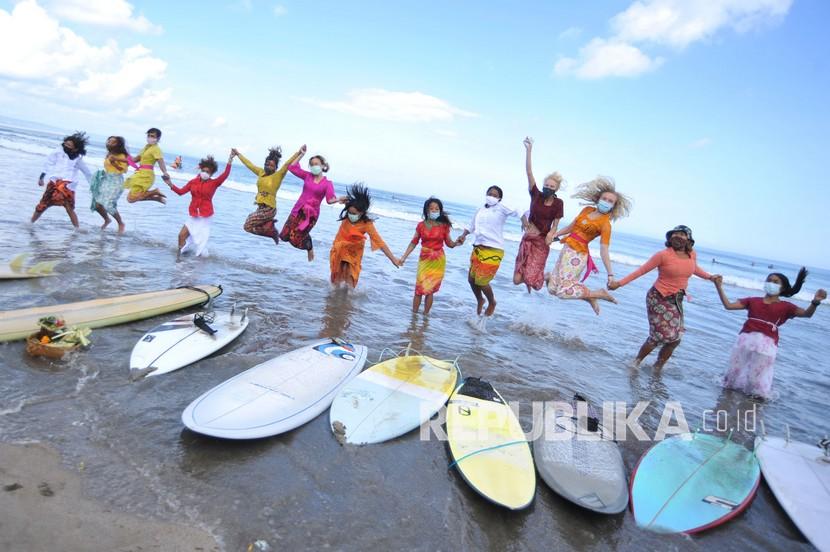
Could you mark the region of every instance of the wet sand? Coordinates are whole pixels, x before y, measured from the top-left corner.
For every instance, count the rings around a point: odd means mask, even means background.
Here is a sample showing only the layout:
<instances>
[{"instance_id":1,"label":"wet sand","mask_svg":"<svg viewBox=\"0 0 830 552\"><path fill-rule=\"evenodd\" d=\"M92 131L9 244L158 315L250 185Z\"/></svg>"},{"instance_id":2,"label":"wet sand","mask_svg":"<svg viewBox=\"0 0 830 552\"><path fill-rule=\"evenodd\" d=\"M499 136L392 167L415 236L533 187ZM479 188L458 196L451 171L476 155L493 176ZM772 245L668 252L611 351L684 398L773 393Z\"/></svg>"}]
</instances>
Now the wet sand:
<instances>
[{"instance_id":1,"label":"wet sand","mask_svg":"<svg viewBox=\"0 0 830 552\"><path fill-rule=\"evenodd\" d=\"M180 525L145 519L111 510L104 505L83 497L81 476L62 467L57 451L40 444L12 445L0 443L0 551L17 551L58 550L69 552L162 550L171 552L214 551L221 550L214 538L204 531Z\"/></svg>"}]
</instances>

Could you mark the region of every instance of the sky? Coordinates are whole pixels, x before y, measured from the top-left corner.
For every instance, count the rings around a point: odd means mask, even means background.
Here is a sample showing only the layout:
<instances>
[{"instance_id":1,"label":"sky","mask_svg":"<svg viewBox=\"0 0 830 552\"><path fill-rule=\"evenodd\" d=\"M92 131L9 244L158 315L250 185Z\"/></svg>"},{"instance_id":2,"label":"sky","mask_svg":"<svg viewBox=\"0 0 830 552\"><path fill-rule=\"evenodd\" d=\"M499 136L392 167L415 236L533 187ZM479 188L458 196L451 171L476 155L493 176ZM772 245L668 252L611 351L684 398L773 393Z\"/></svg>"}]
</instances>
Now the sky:
<instances>
[{"instance_id":1,"label":"sky","mask_svg":"<svg viewBox=\"0 0 830 552\"><path fill-rule=\"evenodd\" d=\"M661 0L569 2L368 2L237 0L209 2L128 2L124 0L0 0L0 114L65 129L126 136L133 150L142 144L145 129L158 126L164 133L161 144L168 157L178 153L221 156L232 146L254 159L264 158L266 146L280 144L289 154L302 144L328 158L335 182L364 181L368 186L478 205L492 183L505 189L505 203L524 208L528 204L522 138L533 136L536 180L557 169L566 178L566 218L577 215L579 204L567 198L579 184L600 175L613 176L619 190L634 199L634 212L614 226L621 231L658 238L677 223L692 226L699 246L830 268L825 160L830 147L828 2L824 0Z\"/></svg>"}]
</instances>

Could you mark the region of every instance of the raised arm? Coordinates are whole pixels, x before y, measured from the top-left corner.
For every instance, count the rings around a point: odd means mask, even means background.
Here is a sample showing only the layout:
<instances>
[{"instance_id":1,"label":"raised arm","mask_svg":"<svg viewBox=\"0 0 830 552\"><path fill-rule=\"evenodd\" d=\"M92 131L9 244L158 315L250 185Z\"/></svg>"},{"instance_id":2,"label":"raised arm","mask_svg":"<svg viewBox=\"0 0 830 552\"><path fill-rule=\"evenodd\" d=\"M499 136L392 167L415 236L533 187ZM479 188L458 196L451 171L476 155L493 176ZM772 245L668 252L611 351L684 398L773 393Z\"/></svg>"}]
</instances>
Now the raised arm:
<instances>
[{"instance_id":1,"label":"raised arm","mask_svg":"<svg viewBox=\"0 0 830 552\"><path fill-rule=\"evenodd\" d=\"M288 165L288 170L293 174L299 178L304 179L312 174L311 173L302 169L299 163L300 159L306 154L307 148L304 143L298 151L299 155L294 161Z\"/></svg>"},{"instance_id":2,"label":"raised arm","mask_svg":"<svg viewBox=\"0 0 830 552\"><path fill-rule=\"evenodd\" d=\"M816 292L810 306L805 309L798 307L795 312L795 316L798 317L811 318L816 311L818 306L827 298L827 293L824 289L820 289L816 291Z\"/></svg>"},{"instance_id":3,"label":"raised arm","mask_svg":"<svg viewBox=\"0 0 830 552\"><path fill-rule=\"evenodd\" d=\"M526 137L523 142L525 146L526 150L526 160L525 164L528 183L528 191L532 194L533 189L537 187L535 179L533 175L532 168L532 163L531 159L532 155L532 147L534 142L531 137Z\"/></svg>"},{"instance_id":4,"label":"raised arm","mask_svg":"<svg viewBox=\"0 0 830 552\"><path fill-rule=\"evenodd\" d=\"M232 149L232 154L234 154L238 157L245 167L247 167L250 171L258 176L262 176L264 173L264 169L256 166L250 161L240 152L236 148Z\"/></svg>"},{"instance_id":5,"label":"raised arm","mask_svg":"<svg viewBox=\"0 0 830 552\"><path fill-rule=\"evenodd\" d=\"M722 276L716 275L710 279L714 283L720 299L723 305L726 310L742 310L746 309L746 305L738 301L736 302L731 302L723 290L722 281Z\"/></svg>"},{"instance_id":6,"label":"raised arm","mask_svg":"<svg viewBox=\"0 0 830 552\"><path fill-rule=\"evenodd\" d=\"M232 161L234 156L231 154L224 170L215 180L214 178L214 184L216 187L221 186L228 177L231 171Z\"/></svg>"}]
</instances>

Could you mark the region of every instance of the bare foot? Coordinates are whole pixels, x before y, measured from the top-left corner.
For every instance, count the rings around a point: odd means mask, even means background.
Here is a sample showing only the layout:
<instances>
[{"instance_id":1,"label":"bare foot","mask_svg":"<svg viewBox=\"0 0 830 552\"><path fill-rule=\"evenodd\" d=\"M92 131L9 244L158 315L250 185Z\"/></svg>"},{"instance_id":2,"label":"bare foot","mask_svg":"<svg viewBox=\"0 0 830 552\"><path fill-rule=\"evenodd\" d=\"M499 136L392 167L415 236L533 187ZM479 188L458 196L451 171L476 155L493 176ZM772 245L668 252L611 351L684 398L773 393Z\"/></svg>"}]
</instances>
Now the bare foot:
<instances>
[{"instance_id":1,"label":"bare foot","mask_svg":"<svg viewBox=\"0 0 830 552\"><path fill-rule=\"evenodd\" d=\"M493 315L496 307L496 301L494 300L489 303L485 312L485 316L489 316L488 317Z\"/></svg>"},{"instance_id":2,"label":"bare foot","mask_svg":"<svg viewBox=\"0 0 830 552\"><path fill-rule=\"evenodd\" d=\"M603 300L616 304L619 302L605 289L600 289L595 292L596 297Z\"/></svg>"},{"instance_id":3,"label":"bare foot","mask_svg":"<svg viewBox=\"0 0 830 552\"><path fill-rule=\"evenodd\" d=\"M105 219L105 220L101 227L101 230L104 230L110 223L110 219Z\"/></svg>"},{"instance_id":4,"label":"bare foot","mask_svg":"<svg viewBox=\"0 0 830 552\"><path fill-rule=\"evenodd\" d=\"M596 298L587 298L586 301L590 304L596 315L600 315L600 307Z\"/></svg>"},{"instance_id":5,"label":"bare foot","mask_svg":"<svg viewBox=\"0 0 830 552\"><path fill-rule=\"evenodd\" d=\"M308 249L310 250L307 250L308 261L311 262L314 260L314 253L313 249Z\"/></svg>"},{"instance_id":6,"label":"bare foot","mask_svg":"<svg viewBox=\"0 0 830 552\"><path fill-rule=\"evenodd\" d=\"M482 313L484 307L485 301L483 297L478 299L477 300L477 314L481 317Z\"/></svg>"},{"instance_id":7,"label":"bare foot","mask_svg":"<svg viewBox=\"0 0 830 552\"><path fill-rule=\"evenodd\" d=\"M124 234L126 227L124 223L119 223L118 226L118 234Z\"/></svg>"}]
</instances>

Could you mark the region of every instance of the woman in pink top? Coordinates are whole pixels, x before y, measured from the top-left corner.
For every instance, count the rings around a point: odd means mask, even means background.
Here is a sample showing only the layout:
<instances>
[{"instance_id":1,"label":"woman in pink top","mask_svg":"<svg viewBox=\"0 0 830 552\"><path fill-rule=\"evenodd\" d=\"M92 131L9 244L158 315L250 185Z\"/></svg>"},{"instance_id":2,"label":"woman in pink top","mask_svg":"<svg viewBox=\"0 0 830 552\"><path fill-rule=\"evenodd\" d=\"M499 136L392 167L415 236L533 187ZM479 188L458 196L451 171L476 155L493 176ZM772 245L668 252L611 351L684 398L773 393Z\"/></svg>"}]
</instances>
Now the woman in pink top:
<instances>
[{"instance_id":1,"label":"woman in pink top","mask_svg":"<svg viewBox=\"0 0 830 552\"><path fill-rule=\"evenodd\" d=\"M335 194L333 184L323 173L328 172L329 166L324 157L320 155L313 156L309 161L309 171L302 170L299 162L308 150L304 144L300 149L300 154L296 161L288 166L288 170L303 181L303 189L301 195L296 202L279 236L282 241L290 242L295 248L307 250L309 263L314 259L313 244L310 236L310 232L316 223L319 216L321 201L325 198L328 204L345 203L345 197L338 198Z\"/></svg>"},{"instance_id":2,"label":"woman in pink top","mask_svg":"<svg viewBox=\"0 0 830 552\"><path fill-rule=\"evenodd\" d=\"M639 365L657 346L661 346L654 368L661 369L679 344L685 331L683 309L683 301L689 279L693 275L709 280L714 278L698 266L693 248L694 242L691 229L684 225L680 225L666 233L666 248L652 256L646 263L621 280L609 282L608 288L614 290L657 268L659 276L646 296L646 301L649 325L649 336L642 345L634 362L635 366Z\"/></svg>"},{"instance_id":3,"label":"woman in pink top","mask_svg":"<svg viewBox=\"0 0 830 552\"><path fill-rule=\"evenodd\" d=\"M800 291L807 275L807 269L802 266L793 285L785 275L780 273L769 274L764 285L765 296L743 298L733 302L728 299L722 287L722 278L717 276L713 279L724 308L728 310L747 310L747 319L732 350L729 368L723 379L722 384L725 388L737 389L749 395L766 399L772 397L772 390L774 363L777 356L780 326L788 320L797 317L810 318L827 295L826 291L822 289L817 290L809 307L805 309L787 301L782 301L780 297L791 297Z\"/></svg>"}]
</instances>

